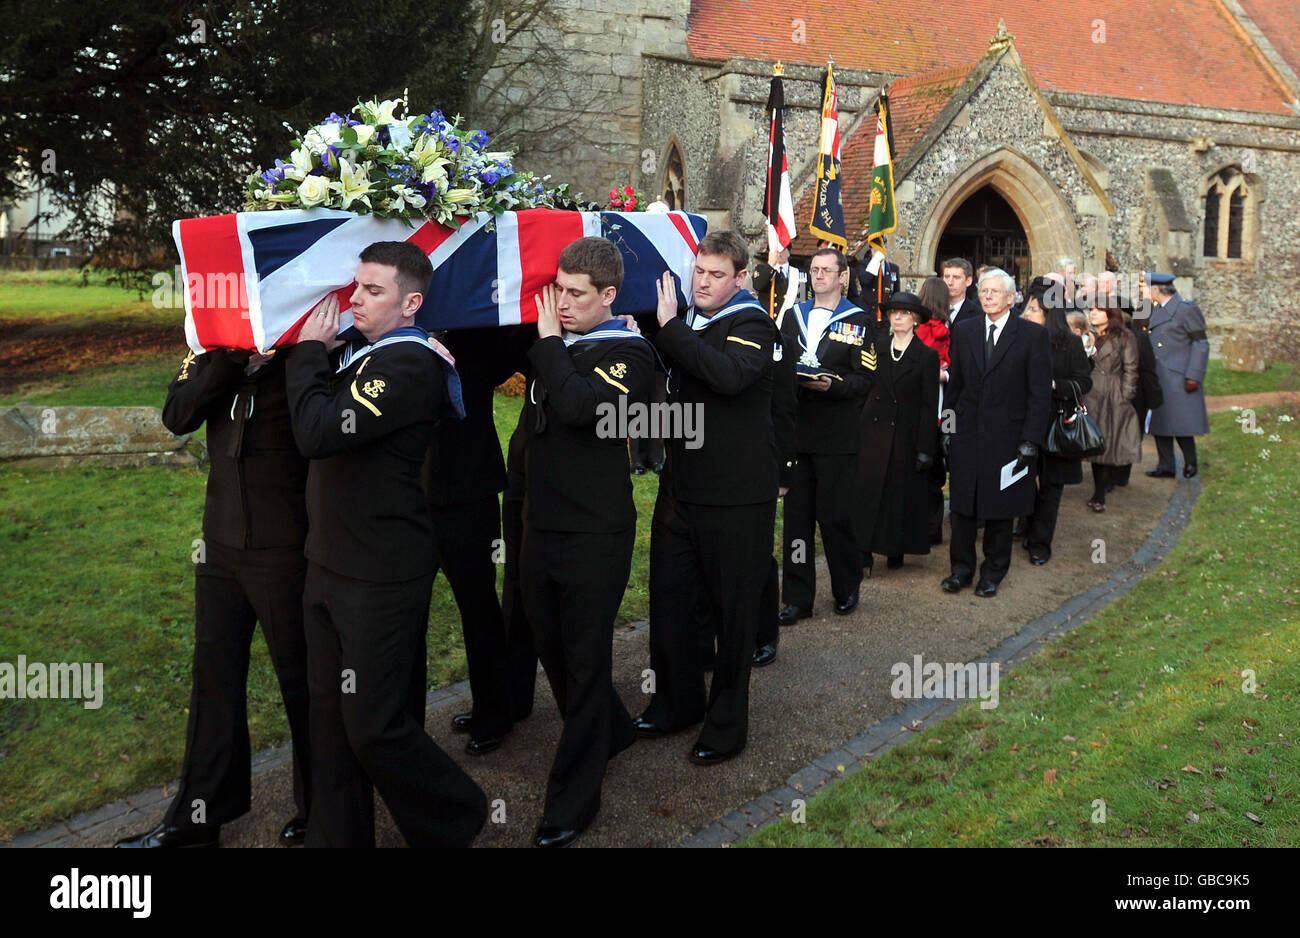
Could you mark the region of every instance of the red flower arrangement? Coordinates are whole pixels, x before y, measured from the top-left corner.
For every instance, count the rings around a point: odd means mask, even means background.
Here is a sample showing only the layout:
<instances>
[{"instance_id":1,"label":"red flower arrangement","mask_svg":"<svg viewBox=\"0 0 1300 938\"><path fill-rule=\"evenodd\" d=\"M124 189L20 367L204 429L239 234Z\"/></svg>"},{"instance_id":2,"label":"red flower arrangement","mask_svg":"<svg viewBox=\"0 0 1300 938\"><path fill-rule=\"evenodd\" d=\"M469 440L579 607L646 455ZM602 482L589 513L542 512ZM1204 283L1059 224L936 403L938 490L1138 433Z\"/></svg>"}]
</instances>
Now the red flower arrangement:
<instances>
[{"instance_id":1,"label":"red flower arrangement","mask_svg":"<svg viewBox=\"0 0 1300 938\"><path fill-rule=\"evenodd\" d=\"M621 189L617 188L609 190L609 206L610 210L626 212L645 211L648 202L643 194L630 185L625 185Z\"/></svg>"}]
</instances>

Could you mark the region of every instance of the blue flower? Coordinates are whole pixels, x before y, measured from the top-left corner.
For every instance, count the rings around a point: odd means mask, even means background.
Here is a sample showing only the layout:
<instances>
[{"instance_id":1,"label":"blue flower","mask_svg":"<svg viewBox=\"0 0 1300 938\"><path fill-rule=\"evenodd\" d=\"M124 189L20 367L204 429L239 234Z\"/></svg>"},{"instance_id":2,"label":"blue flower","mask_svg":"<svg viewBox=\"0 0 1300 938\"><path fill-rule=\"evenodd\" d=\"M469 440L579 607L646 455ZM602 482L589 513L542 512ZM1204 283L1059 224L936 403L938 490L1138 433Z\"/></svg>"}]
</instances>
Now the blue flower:
<instances>
[{"instance_id":1,"label":"blue flower","mask_svg":"<svg viewBox=\"0 0 1300 938\"><path fill-rule=\"evenodd\" d=\"M477 150L481 151L486 147L489 141L489 137L485 130L479 129L470 140L471 145Z\"/></svg>"},{"instance_id":2,"label":"blue flower","mask_svg":"<svg viewBox=\"0 0 1300 938\"><path fill-rule=\"evenodd\" d=\"M482 181L488 185L493 185L501 178L499 174L491 170L489 170L482 173L481 177Z\"/></svg>"},{"instance_id":3,"label":"blue flower","mask_svg":"<svg viewBox=\"0 0 1300 938\"><path fill-rule=\"evenodd\" d=\"M338 159L341 151L333 145L329 145L321 155L324 168L336 173L339 169Z\"/></svg>"}]
</instances>

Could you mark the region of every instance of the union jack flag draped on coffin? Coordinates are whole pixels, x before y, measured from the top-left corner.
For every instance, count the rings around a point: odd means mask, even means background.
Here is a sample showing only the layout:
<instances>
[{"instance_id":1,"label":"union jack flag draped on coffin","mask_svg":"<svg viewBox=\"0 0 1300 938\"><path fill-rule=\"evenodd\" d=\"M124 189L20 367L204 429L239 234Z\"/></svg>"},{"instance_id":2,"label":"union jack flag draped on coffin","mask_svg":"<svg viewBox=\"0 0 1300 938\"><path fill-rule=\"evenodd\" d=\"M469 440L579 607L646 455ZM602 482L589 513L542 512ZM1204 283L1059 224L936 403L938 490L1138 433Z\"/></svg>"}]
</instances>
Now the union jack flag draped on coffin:
<instances>
[{"instance_id":1,"label":"union jack flag draped on coffin","mask_svg":"<svg viewBox=\"0 0 1300 938\"><path fill-rule=\"evenodd\" d=\"M330 291L339 294L340 308L348 311L359 251L376 240L412 241L429 255L435 273L415 322L429 330L509 325L536 321L535 295L555 277L559 255L566 245L583 236L606 236L618 245L625 261L624 281L614 305L615 314L647 312L657 307L655 283L667 268L678 278L679 305L688 305L680 284L689 282L698 245L707 228L704 217L678 211L665 213L578 212L539 208L493 216L483 212L456 230L429 221L412 228L400 221L319 208L240 213L175 221L173 228L186 287L186 338L196 352L222 347L264 350L293 343L306 316ZM350 311L340 319L340 332L352 326Z\"/></svg>"}]
</instances>

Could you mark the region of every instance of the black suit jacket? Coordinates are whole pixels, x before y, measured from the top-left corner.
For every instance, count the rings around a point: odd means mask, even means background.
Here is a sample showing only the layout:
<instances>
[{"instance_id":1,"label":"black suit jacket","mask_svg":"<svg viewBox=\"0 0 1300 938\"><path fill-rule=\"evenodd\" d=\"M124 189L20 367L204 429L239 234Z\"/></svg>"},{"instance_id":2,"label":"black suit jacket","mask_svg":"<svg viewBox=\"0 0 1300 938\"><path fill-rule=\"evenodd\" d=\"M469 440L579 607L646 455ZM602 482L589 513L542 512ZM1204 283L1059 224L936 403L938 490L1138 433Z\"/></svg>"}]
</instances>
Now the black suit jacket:
<instances>
[{"instance_id":1,"label":"black suit jacket","mask_svg":"<svg viewBox=\"0 0 1300 938\"><path fill-rule=\"evenodd\" d=\"M272 360L250 375L244 373L248 355L216 350L197 356L188 355L170 384L162 415L163 424L175 434L191 433L207 422L207 444L210 461L203 520L203 537L217 544L235 549L301 548L307 534L306 484L309 464L295 446L286 388L284 351L277 353Z\"/></svg>"},{"instance_id":2,"label":"black suit jacket","mask_svg":"<svg viewBox=\"0 0 1300 938\"><path fill-rule=\"evenodd\" d=\"M956 324L951 333L949 380L945 396L945 407L954 411L955 426L950 451L950 502L952 512L988 519L1006 519L1032 514L1035 492L1033 470L1006 490L1000 488L1001 467L1015 459L1021 441L1043 446L1051 414L1052 353L1047 329L1020 317L1008 317L990 360L985 362L985 322L983 316Z\"/></svg>"},{"instance_id":3,"label":"black suit jacket","mask_svg":"<svg viewBox=\"0 0 1300 938\"><path fill-rule=\"evenodd\" d=\"M838 376L824 392L813 391L799 384L796 417L796 449L798 453L851 454L858 450L858 420L870 383L870 373L863 367L861 352L873 348L876 326L874 316L863 310L831 324L816 348L817 359L825 368ZM786 316L794 319L800 309L810 309L816 301L806 301ZM792 352L796 357L804 352L797 338ZM842 300L840 310L852 304ZM856 328L844 329L841 324Z\"/></svg>"},{"instance_id":4,"label":"black suit jacket","mask_svg":"<svg viewBox=\"0 0 1300 938\"><path fill-rule=\"evenodd\" d=\"M746 505L775 500L780 479L776 435L773 423L773 388L775 324L760 307L755 305L715 321L697 332L681 317L671 320L655 334L654 343L669 364L668 403L700 408L703 421L703 445L696 449L687 449L683 438L667 440L667 476L672 497L683 502L710 505ZM742 290L724 306L754 299Z\"/></svg>"},{"instance_id":5,"label":"black suit jacket","mask_svg":"<svg viewBox=\"0 0 1300 938\"><path fill-rule=\"evenodd\" d=\"M295 437L300 451L312 460L307 485L307 503L310 525L305 547L308 559L337 574L369 582L396 582L430 574L434 561L434 540L427 499L421 484L421 472L436 420L447 399L445 384L450 367L427 346L403 341L360 356L338 375L332 375L331 360L323 343L310 341L293 346L286 364L287 384Z\"/></svg>"},{"instance_id":6,"label":"black suit jacket","mask_svg":"<svg viewBox=\"0 0 1300 938\"><path fill-rule=\"evenodd\" d=\"M951 327L963 322L973 319L983 319L984 316L981 304L976 300L966 296L956 315L951 317L949 325Z\"/></svg>"},{"instance_id":7,"label":"black suit jacket","mask_svg":"<svg viewBox=\"0 0 1300 938\"><path fill-rule=\"evenodd\" d=\"M535 327L458 329L447 333L441 340L454 357L461 381L465 420L439 420L425 463L423 477L430 504L437 507L470 502L495 495L505 489L505 467L493 412L494 389L521 369L528 345L535 339Z\"/></svg>"},{"instance_id":8,"label":"black suit jacket","mask_svg":"<svg viewBox=\"0 0 1300 938\"><path fill-rule=\"evenodd\" d=\"M636 513L628 464L626 438L617 422L620 409L631 416L648 402L655 364L653 351L647 339L632 335L625 339L579 342L566 347L560 336L540 338L528 352L535 371L528 387L523 418L526 435L524 525L539 530L598 533L615 533L636 525Z\"/></svg>"}]
</instances>

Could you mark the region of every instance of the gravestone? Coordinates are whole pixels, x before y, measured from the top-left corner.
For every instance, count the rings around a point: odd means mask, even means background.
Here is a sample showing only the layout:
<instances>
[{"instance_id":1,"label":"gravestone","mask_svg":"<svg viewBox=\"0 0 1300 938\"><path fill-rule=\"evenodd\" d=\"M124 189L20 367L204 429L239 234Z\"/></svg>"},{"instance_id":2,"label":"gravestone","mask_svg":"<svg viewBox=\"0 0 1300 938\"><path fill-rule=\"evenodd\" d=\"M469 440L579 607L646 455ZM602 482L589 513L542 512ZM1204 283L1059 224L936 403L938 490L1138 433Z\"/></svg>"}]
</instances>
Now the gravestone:
<instances>
[{"instance_id":1,"label":"gravestone","mask_svg":"<svg viewBox=\"0 0 1300 938\"><path fill-rule=\"evenodd\" d=\"M191 433L176 437L162 424L160 409L153 407L43 407L19 403L0 414L0 461L12 465L50 468L83 465L130 467L153 465L192 467L200 464L203 448L197 442L191 445Z\"/></svg>"}]
</instances>

